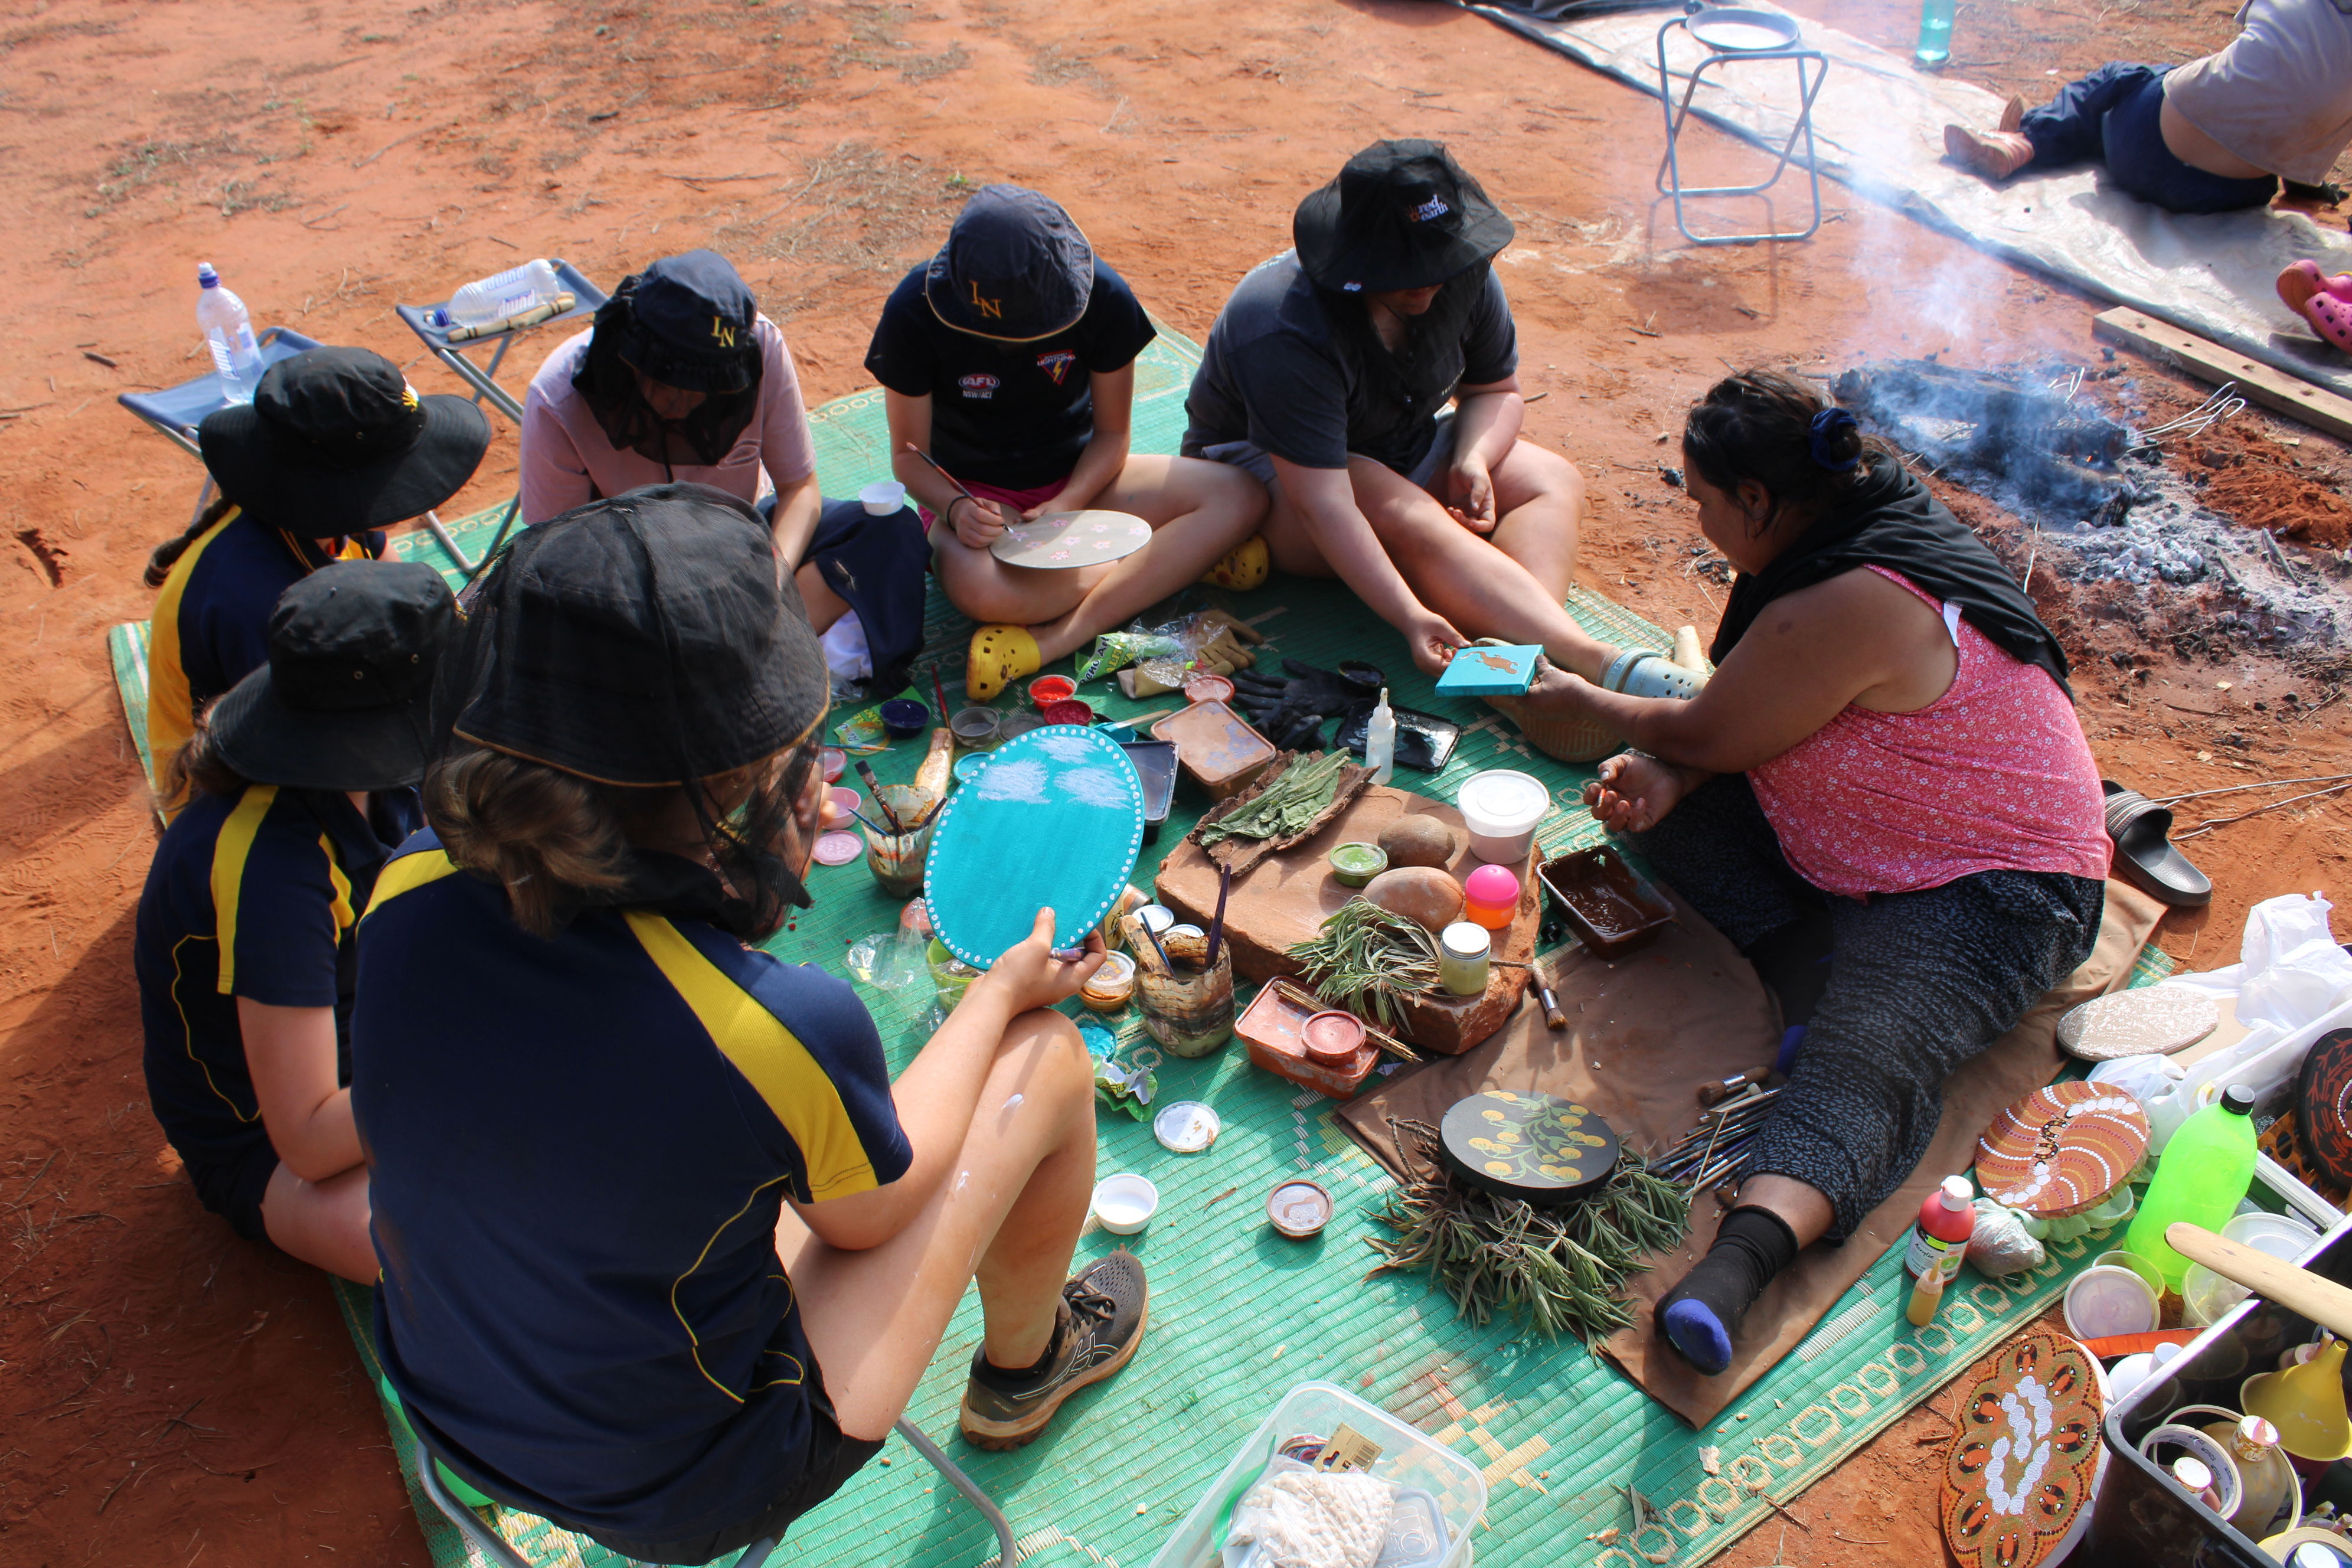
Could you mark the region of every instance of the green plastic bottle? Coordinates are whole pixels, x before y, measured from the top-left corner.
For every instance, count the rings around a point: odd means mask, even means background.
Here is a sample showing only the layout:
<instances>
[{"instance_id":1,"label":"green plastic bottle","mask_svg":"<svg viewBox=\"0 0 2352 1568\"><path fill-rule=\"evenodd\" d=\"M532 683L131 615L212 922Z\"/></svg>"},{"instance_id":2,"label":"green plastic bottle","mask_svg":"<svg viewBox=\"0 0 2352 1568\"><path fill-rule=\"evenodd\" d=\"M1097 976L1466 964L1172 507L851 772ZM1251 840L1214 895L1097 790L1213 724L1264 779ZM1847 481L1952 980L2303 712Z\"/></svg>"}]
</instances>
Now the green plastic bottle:
<instances>
[{"instance_id":1,"label":"green plastic bottle","mask_svg":"<svg viewBox=\"0 0 2352 1568\"><path fill-rule=\"evenodd\" d=\"M2192 1114L2166 1144L2154 1178L2127 1232L2126 1247L2160 1270L2170 1291L2179 1292L2189 1261L2165 1240L2167 1226L2183 1221L2219 1234L2250 1190L2257 1163L2257 1134L2250 1117L2255 1097L2245 1086L2230 1086L2218 1102Z\"/></svg>"}]
</instances>

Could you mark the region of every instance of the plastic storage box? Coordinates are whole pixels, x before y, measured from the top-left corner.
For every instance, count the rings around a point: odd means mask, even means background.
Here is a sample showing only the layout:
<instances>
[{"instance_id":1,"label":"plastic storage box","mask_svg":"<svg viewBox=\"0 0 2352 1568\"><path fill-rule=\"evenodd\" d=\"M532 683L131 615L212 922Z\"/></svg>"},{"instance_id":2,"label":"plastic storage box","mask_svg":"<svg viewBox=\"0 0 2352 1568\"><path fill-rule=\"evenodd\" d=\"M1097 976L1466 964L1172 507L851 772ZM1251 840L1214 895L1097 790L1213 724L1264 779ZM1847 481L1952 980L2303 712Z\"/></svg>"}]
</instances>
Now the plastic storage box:
<instances>
[{"instance_id":1,"label":"plastic storage box","mask_svg":"<svg viewBox=\"0 0 2352 1568\"><path fill-rule=\"evenodd\" d=\"M1243 1445L1152 1561L1150 1568L1211 1568L1220 1558L1212 1532L1227 1499L1268 1461L1277 1444L1306 1434L1328 1439L1340 1426L1349 1426L1382 1449L1369 1473L1433 1498L1450 1540L1444 1553L1412 1568L1467 1568L1474 1562L1473 1539L1487 1500L1483 1473L1457 1453L1328 1382L1307 1382L1291 1388L1272 1414Z\"/></svg>"},{"instance_id":2,"label":"plastic storage box","mask_svg":"<svg viewBox=\"0 0 2352 1568\"><path fill-rule=\"evenodd\" d=\"M2281 1352L2313 1339L2316 1326L2299 1314L2252 1298L2231 1310L2160 1371L2111 1408L2103 1428L2110 1458L2086 1535L2068 1562L2068 1568L2210 1568L2228 1563L2243 1568L2278 1568L2258 1544L2195 1503L2137 1448L2139 1441L2176 1408L2197 1403L2239 1410L2241 1384L2253 1373L2274 1370ZM2352 1222L2336 1214L2335 1229L2313 1241L2298 1262L2325 1278L2352 1287ZM2267 1172L2257 1176L2256 1203L2266 1202ZM2305 1479L2306 1507L2317 1497L2317 1488Z\"/></svg>"}]
</instances>

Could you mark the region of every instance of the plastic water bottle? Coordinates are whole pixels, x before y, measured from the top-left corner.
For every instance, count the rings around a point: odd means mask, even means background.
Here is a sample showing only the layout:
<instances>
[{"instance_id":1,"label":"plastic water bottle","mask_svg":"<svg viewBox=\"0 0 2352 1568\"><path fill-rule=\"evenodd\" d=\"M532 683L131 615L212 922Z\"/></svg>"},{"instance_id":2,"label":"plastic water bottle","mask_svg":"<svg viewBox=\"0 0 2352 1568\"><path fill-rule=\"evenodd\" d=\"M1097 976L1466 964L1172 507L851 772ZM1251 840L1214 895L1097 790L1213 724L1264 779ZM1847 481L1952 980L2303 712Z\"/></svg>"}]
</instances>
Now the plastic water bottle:
<instances>
[{"instance_id":1,"label":"plastic water bottle","mask_svg":"<svg viewBox=\"0 0 2352 1568\"><path fill-rule=\"evenodd\" d=\"M548 259L539 258L489 278L468 283L457 289L445 308L436 313L435 326L478 327L502 321L554 300L562 289Z\"/></svg>"},{"instance_id":2,"label":"plastic water bottle","mask_svg":"<svg viewBox=\"0 0 2352 1568\"><path fill-rule=\"evenodd\" d=\"M2168 1226L2183 1221L2218 1234L2250 1191L2258 1158L2256 1131L2250 1119L2255 1098L2248 1087L2232 1084L2219 1100L2189 1117L2164 1147L2157 1173L2127 1232L2126 1247L2162 1271L2168 1290L2179 1292L2189 1262L2164 1239Z\"/></svg>"},{"instance_id":3,"label":"plastic water bottle","mask_svg":"<svg viewBox=\"0 0 2352 1568\"><path fill-rule=\"evenodd\" d=\"M1923 0L1918 37L1914 56L1917 65L1930 68L1940 68L1948 61L1957 0Z\"/></svg>"},{"instance_id":4,"label":"plastic water bottle","mask_svg":"<svg viewBox=\"0 0 2352 1568\"><path fill-rule=\"evenodd\" d=\"M196 320L206 339L225 400L231 404L249 403L265 367L246 307L235 293L225 287L212 263L201 263L198 276L201 288Z\"/></svg>"},{"instance_id":5,"label":"plastic water bottle","mask_svg":"<svg viewBox=\"0 0 2352 1568\"><path fill-rule=\"evenodd\" d=\"M1396 724L1387 689L1382 688L1378 704L1368 719L1363 764L1373 771L1372 783L1387 784L1392 777Z\"/></svg>"}]
</instances>

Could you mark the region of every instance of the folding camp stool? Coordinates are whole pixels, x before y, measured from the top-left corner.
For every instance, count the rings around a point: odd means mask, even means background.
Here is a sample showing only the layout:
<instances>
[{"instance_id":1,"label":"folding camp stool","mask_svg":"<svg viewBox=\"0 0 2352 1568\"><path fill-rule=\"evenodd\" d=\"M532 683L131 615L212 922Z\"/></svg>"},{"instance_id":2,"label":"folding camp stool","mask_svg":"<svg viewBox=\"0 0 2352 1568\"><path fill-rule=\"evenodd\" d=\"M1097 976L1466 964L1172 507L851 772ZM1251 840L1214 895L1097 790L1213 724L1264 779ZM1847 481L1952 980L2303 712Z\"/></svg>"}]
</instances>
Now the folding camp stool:
<instances>
[{"instance_id":1,"label":"folding camp stool","mask_svg":"<svg viewBox=\"0 0 2352 1568\"><path fill-rule=\"evenodd\" d=\"M441 1474L441 1458L422 1433L415 1433L418 1448L418 1480L426 1496L470 1545L497 1568L531 1568L531 1564L452 1494ZM895 1429L989 1521L1000 1542L999 1568L1014 1568L1016 1554L1013 1533L1004 1515L981 1488L919 1430L901 1417ZM780 1535L756 1540L743 1549L732 1568L762 1568L780 1542Z\"/></svg>"},{"instance_id":2,"label":"folding camp stool","mask_svg":"<svg viewBox=\"0 0 2352 1568\"><path fill-rule=\"evenodd\" d=\"M228 405L217 373L209 373L162 391L122 393L117 402L201 463L202 456L196 435L203 419ZM264 368L320 345L314 341L284 326L270 326L256 338ZM213 493L213 480L207 470L190 520L202 514Z\"/></svg>"},{"instance_id":3,"label":"folding camp stool","mask_svg":"<svg viewBox=\"0 0 2352 1568\"><path fill-rule=\"evenodd\" d=\"M1713 246L1810 238L1821 226L1822 216L1811 112L1830 62L1821 51L1799 47L1800 31L1795 19L1782 12L1738 7L1702 7L1699 0L1686 0L1685 14L1663 25L1656 37L1656 58L1666 132L1665 152L1656 177L1657 192L1673 199L1676 226L1693 245ZM1678 158L1678 135L1689 115L1692 100L1706 72L1733 64L1766 64L1794 61L1801 100L1796 120L1769 174L1755 184L1687 188L1683 183ZM1787 168L1801 138L1804 145L1803 163L1810 184L1812 220L1801 230L1702 237L1690 230L1685 210L1685 197L1759 195L1775 184ZM1707 53L1689 73L1678 104L1666 56L1667 35L1680 27Z\"/></svg>"}]
</instances>

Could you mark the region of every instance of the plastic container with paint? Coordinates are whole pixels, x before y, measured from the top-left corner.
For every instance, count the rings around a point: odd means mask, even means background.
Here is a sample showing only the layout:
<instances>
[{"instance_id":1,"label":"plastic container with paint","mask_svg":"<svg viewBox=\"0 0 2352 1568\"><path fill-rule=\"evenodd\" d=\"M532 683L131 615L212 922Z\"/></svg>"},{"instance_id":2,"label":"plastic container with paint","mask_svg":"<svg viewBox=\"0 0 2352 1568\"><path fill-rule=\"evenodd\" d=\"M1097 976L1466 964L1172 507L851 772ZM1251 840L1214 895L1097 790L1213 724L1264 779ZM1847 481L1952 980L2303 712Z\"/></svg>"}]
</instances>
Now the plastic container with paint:
<instances>
[{"instance_id":1,"label":"plastic container with paint","mask_svg":"<svg viewBox=\"0 0 2352 1568\"><path fill-rule=\"evenodd\" d=\"M1336 879L1344 887L1363 888L1376 876L1388 868L1388 855L1376 845L1352 841L1335 846L1328 853L1328 860Z\"/></svg>"},{"instance_id":2,"label":"plastic container with paint","mask_svg":"<svg viewBox=\"0 0 2352 1568\"><path fill-rule=\"evenodd\" d=\"M1003 716L995 709L989 707L971 707L957 711L950 721L950 728L957 744L973 752L986 752L998 744Z\"/></svg>"},{"instance_id":3,"label":"plastic container with paint","mask_svg":"<svg viewBox=\"0 0 2352 1568\"><path fill-rule=\"evenodd\" d=\"M1487 987L1490 973L1491 935L1486 927L1466 921L1451 923L1441 932L1439 964L1441 988L1454 996L1471 996L1482 994Z\"/></svg>"},{"instance_id":4,"label":"plastic container with paint","mask_svg":"<svg viewBox=\"0 0 2352 1568\"><path fill-rule=\"evenodd\" d=\"M1155 1214L1160 1199L1155 1184L1140 1174L1122 1172L1099 1180L1093 1191L1092 1210L1095 1217L1104 1229L1117 1235L1131 1235L1142 1230Z\"/></svg>"},{"instance_id":5,"label":"plastic container with paint","mask_svg":"<svg viewBox=\"0 0 2352 1568\"><path fill-rule=\"evenodd\" d=\"M1069 677L1058 675L1040 676L1031 682L1027 689L1033 705L1041 714L1053 703L1071 699L1076 693L1076 684Z\"/></svg>"},{"instance_id":6,"label":"plastic container with paint","mask_svg":"<svg viewBox=\"0 0 2352 1568\"><path fill-rule=\"evenodd\" d=\"M1124 1008L1131 999L1135 989L1136 966L1134 959L1125 952L1112 952L1106 954L1102 963L1082 985L1080 997L1086 1006L1097 1013L1113 1013Z\"/></svg>"}]
</instances>

